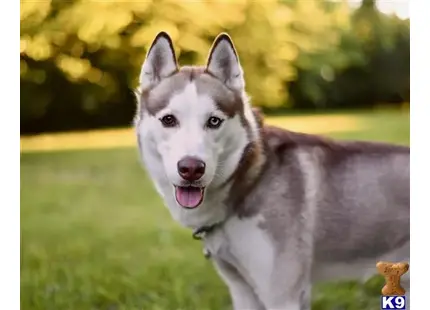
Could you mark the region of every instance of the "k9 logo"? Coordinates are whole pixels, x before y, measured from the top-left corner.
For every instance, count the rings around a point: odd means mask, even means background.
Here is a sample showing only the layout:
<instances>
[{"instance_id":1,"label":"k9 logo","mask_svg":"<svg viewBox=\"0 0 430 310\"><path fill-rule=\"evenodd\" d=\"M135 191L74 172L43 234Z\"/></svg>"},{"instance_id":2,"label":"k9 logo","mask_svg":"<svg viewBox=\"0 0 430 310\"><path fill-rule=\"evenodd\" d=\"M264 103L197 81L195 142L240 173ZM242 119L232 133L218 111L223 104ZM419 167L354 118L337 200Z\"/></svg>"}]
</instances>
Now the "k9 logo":
<instances>
[{"instance_id":1,"label":"k9 logo","mask_svg":"<svg viewBox=\"0 0 430 310\"><path fill-rule=\"evenodd\" d=\"M392 309L405 310L406 308L406 300L405 296L381 296L381 310Z\"/></svg>"}]
</instances>

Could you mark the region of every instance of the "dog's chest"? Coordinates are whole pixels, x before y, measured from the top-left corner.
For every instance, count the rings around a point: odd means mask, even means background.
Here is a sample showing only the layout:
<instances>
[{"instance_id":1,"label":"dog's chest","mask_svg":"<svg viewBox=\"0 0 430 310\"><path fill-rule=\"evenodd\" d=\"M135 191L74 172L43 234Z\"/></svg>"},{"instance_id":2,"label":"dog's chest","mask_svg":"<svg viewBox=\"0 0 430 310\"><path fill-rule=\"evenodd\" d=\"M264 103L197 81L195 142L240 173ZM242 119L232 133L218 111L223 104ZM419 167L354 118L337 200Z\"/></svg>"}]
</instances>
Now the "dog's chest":
<instances>
[{"instance_id":1,"label":"dog's chest","mask_svg":"<svg viewBox=\"0 0 430 310\"><path fill-rule=\"evenodd\" d=\"M260 217L256 217L244 219L232 218L220 228L214 231L205 238L205 247L213 258L222 260L236 269L248 283L255 287L256 284L263 285L269 281L273 271L273 267L275 251L272 241L267 232L259 227Z\"/></svg>"}]
</instances>

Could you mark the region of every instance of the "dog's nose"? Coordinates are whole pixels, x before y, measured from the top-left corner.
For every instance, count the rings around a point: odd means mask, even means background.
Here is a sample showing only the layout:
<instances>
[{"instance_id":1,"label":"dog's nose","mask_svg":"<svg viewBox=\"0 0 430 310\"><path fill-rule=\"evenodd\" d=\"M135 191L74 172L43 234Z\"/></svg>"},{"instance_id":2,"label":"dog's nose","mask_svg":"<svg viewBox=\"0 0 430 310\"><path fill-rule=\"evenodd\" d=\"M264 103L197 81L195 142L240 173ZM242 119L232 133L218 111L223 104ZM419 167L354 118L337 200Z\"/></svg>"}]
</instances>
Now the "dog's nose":
<instances>
[{"instance_id":1,"label":"dog's nose","mask_svg":"<svg viewBox=\"0 0 430 310\"><path fill-rule=\"evenodd\" d=\"M180 160L177 165L178 172L180 176L184 179L188 181L195 181L199 179L204 175L205 171L205 163L199 159L194 157L191 157L187 156Z\"/></svg>"}]
</instances>

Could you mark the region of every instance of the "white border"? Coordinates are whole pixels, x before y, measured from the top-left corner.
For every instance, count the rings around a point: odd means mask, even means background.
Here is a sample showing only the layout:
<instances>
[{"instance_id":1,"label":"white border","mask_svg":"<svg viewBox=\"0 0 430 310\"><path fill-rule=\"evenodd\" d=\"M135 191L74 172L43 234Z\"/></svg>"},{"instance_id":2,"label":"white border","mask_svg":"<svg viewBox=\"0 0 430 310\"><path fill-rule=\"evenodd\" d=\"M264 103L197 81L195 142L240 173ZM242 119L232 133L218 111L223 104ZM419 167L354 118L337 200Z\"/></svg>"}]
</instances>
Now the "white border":
<instances>
[{"instance_id":1,"label":"white border","mask_svg":"<svg viewBox=\"0 0 430 310\"><path fill-rule=\"evenodd\" d=\"M0 28L2 32L1 36L0 61L0 81L2 96L1 130L0 167L1 186L0 217L0 250L1 254L0 271L0 285L1 309L20 309L20 301L19 297L20 283L20 208L19 199L20 195L19 184L20 155L19 134L20 130L19 125L19 77L20 73L18 57L19 49L19 13L20 7L18 1L4 2L0 7Z\"/></svg>"},{"instance_id":2,"label":"white border","mask_svg":"<svg viewBox=\"0 0 430 310\"><path fill-rule=\"evenodd\" d=\"M430 71L430 42L428 38L430 4L428 0L414 0L410 2L411 22L411 137L411 255L410 268L411 286L411 294L410 301L411 309L430 309L428 285L430 275L429 258L430 230L429 215L430 205L427 198L430 182L426 174L430 174L429 130L430 104L430 80L429 75Z\"/></svg>"},{"instance_id":3,"label":"white border","mask_svg":"<svg viewBox=\"0 0 430 310\"><path fill-rule=\"evenodd\" d=\"M411 309L426 309L430 307L428 303L427 280L430 276L430 269L427 262L430 232L428 223L430 206L426 193L430 184L426 173L430 174L429 130L430 104L430 67L429 63L430 47L428 37L430 4L428 0L414 0L410 2L411 28L411 206ZM19 9L18 2L4 2L0 10L0 28L2 32L2 45L0 49L2 97L3 111L1 125L1 152L2 156L0 163L2 187L0 209L0 234L1 238L0 289L2 299L1 304L4 309L20 309L19 297L20 235L19 228L20 224L19 203L19 110L19 88L18 83L19 73L17 56L19 47L18 23Z\"/></svg>"}]
</instances>

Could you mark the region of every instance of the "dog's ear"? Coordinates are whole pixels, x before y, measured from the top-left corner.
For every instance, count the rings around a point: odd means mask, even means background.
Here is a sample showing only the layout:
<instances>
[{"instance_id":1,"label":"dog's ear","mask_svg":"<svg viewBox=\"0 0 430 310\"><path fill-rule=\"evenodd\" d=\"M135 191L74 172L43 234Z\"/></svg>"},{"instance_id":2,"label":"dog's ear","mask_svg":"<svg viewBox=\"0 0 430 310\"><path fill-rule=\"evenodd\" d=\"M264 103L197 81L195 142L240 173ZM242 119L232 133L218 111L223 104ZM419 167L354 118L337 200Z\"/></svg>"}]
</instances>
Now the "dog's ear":
<instances>
[{"instance_id":1,"label":"dog's ear","mask_svg":"<svg viewBox=\"0 0 430 310\"><path fill-rule=\"evenodd\" d=\"M160 32L155 38L147 54L141 70L139 82L140 82L140 87L143 89L151 85L159 83L164 78L169 76L178 71L178 65L172 41L169 35L165 32Z\"/></svg>"},{"instance_id":2,"label":"dog's ear","mask_svg":"<svg viewBox=\"0 0 430 310\"><path fill-rule=\"evenodd\" d=\"M243 71L240 64L238 56L233 43L229 35L225 33L220 33L214 41L209 53L206 70L211 74L219 79L229 87L238 90L244 89L245 83L243 77Z\"/></svg>"}]
</instances>

